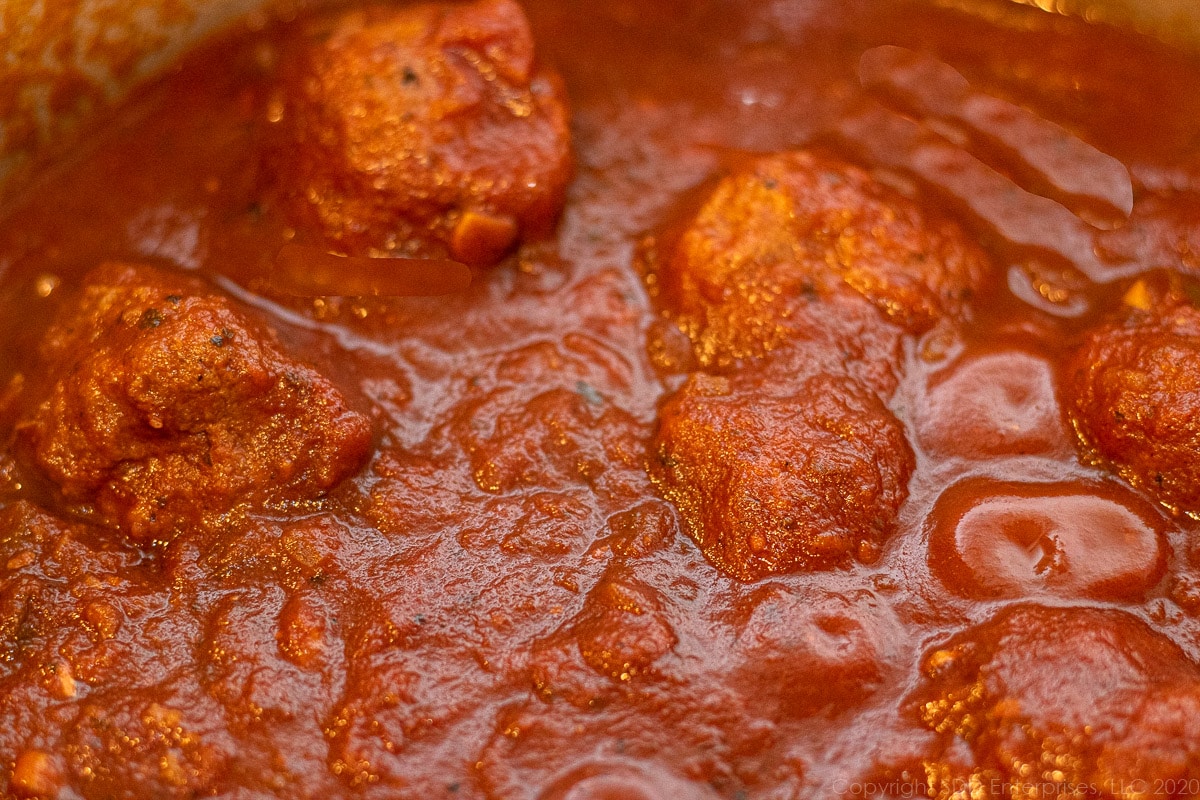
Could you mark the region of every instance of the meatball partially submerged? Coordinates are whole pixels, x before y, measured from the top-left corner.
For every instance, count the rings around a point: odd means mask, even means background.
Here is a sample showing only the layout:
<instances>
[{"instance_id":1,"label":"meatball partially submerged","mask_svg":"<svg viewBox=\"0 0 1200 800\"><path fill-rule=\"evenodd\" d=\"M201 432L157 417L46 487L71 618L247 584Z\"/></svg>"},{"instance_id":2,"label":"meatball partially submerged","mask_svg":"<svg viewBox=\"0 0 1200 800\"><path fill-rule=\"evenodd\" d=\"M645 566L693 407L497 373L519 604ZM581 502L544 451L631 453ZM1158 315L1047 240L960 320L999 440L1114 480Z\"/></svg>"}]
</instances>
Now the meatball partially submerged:
<instances>
[{"instance_id":1,"label":"meatball partially submerged","mask_svg":"<svg viewBox=\"0 0 1200 800\"><path fill-rule=\"evenodd\" d=\"M109 264L90 273L79 300L63 312L47 335L41 351L46 377L44 393L19 426L34 461L70 502L93 507L97 517L137 543L168 539L186 525L200 524L237 506L318 498L360 467L371 446L368 420L348 408L345 399L325 377L285 355L271 334L198 280L149 267Z\"/></svg>"},{"instance_id":2,"label":"meatball partially submerged","mask_svg":"<svg viewBox=\"0 0 1200 800\"><path fill-rule=\"evenodd\" d=\"M1008 789L987 796L1046 798L1069 796L1110 797L1132 800L1153 794L1148 787L1200 775L1200 669L1174 644L1125 611L1017 606L930 653L924 663L926 678L915 699L922 718L933 731L961 739L971 748L979 775L958 777L959 785L981 778L986 785L1006 784ZM1178 796L1167 788L1161 796Z\"/></svg>"},{"instance_id":3,"label":"meatball partially submerged","mask_svg":"<svg viewBox=\"0 0 1200 800\"><path fill-rule=\"evenodd\" d=\"M1122 477L1164 503L1189 511L1200 511L1200 357L1200 310L1178 297L1169 296L1132 308L1123 320L1094 329L1065 370L1073 421L1085 447L1101 460L1113 465Z\"/></svg>"},{"instance_id":4,"label":"meatball partially submerged","mask_svg":"<svg viewBox=\"0 0 1200 800\"><path fill-rule=\"evenodd\" d=\"M712 563L735 578L748 581L769 575L833 566L857 558L870 561L895 525L897 512L907 496L907 484L915 462L901 425L876 395L852 379L825 375L809 378L788 397L773 396L744 373L731 378L696 375L663 408L650 469L652 479L679 510L686 529Z\"/></svg>"},{"instance_id":5,"label":"meatball partially submerged","mask_svg":"<svg viewBox=\"0 0 1200 800\"><path fill-rule=\"evenodd\" d=\"M350 11L325 22L285 68L283 133L277 169L290 211L299 225L325 238L328 245L352 255L449 256L478 267L493 264L520 239L548 234L561 210L572 167L565 93L557 76L535 65L533 41L525 15L513 0L479 0L466 4L435 3L396 8L380 6Z\"/></svg>"},{"instance_id":6,"label":"meatball partially submerged","mask_svg":"<svg viewBox=\"0 0 1200 800\"><path fill-rule=\"evenodd\" d=\"M742 358L762 356L813 325L805 309L833 293L857 292L905 330L918 333L932 326L941 316L961 314L964 300L987 274L986 256L954 224L927 216L919 206L857 168L798 151L760 159L748 169L724 179L687 226L671 252L662 255L655 276L660 299L691 339L702 366L725 366Z\"/></svg>"}]
</instances>

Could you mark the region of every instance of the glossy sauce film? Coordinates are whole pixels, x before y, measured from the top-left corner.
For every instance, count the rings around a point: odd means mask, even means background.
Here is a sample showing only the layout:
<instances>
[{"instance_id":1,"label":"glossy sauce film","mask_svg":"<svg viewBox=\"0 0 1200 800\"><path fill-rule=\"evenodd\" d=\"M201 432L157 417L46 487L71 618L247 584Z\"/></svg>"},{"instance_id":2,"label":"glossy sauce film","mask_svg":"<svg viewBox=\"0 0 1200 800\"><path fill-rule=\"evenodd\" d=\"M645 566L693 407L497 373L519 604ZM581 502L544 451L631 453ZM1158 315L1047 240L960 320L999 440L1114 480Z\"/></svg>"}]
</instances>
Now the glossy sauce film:
<instances>
[{"instance_id":1,"label":"glossy sauce film","mask_svg":"<svg viewBox=\"0 0 1200 800\"><path fill-rule=\"evenodd\" d=\"M3 457L0 461L0 756L8 797L306 797L602 799L856 797L1192 797L1200 795L1200 551L1194 514L1200 511L1200 294L1200 63L1151 40L1005 2L524 2L483 0L456 7L373 6L281 21L215 42L132 102L93 145L30 189L0 225ZM301 298L273 292L272 271L285 244L362 255L457 259L474 270L468 291L440 298ZM437 56L413 68L389 54L392 39ZM401 159L386 142L443 160ZM355 72L366 57L390 85Z\"/></svg>"}]
</instances>

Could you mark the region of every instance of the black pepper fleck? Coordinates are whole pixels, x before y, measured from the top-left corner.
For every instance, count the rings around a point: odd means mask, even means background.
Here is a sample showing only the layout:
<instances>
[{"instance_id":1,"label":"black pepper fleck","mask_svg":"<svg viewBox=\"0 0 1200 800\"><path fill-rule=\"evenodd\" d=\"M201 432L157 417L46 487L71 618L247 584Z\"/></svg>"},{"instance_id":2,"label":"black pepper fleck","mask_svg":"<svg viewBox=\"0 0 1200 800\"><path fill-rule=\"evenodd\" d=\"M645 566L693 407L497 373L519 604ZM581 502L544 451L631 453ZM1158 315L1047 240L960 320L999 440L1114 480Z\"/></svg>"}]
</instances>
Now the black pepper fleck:
<instances>
[{"instance_id":1,"label":"black pepper fleck","mask_svg":"<svg viewBox=\"0 0 1200 800\"><path fill-rule=\"evenodd\" d=\"M138 321L138 327L143 330L146 330L159 327L163 321L163 317L157 309L151 308L143 312Z\"/></svg>"}]
</instances>

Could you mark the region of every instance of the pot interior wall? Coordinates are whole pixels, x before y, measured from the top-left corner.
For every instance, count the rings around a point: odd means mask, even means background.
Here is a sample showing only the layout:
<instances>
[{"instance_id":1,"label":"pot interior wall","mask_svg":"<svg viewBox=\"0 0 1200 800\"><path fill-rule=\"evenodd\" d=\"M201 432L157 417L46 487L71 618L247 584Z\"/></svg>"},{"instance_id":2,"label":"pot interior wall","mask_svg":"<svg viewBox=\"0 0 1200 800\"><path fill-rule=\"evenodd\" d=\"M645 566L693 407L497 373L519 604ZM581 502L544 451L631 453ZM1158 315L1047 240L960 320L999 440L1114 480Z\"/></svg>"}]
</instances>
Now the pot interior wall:
<instances>
[{"instance_id":1,"label":"pot interior wall","mask_svg":"<svg viewBox=\"0 0 1200 800\"><path fill-rule=\"evenodd\" d=\"M232 24L265 24L272 14L290 15L310 0L0 0L0 205L40 167L63 155L96 118L214 31ZM1200 50L1200 5L1194 0L1009 0L1042 8L1048 12L1080 15L1092 20L1127 25ZM994 0L928 0L967 9Z\"/></svg>"}]
</instances>

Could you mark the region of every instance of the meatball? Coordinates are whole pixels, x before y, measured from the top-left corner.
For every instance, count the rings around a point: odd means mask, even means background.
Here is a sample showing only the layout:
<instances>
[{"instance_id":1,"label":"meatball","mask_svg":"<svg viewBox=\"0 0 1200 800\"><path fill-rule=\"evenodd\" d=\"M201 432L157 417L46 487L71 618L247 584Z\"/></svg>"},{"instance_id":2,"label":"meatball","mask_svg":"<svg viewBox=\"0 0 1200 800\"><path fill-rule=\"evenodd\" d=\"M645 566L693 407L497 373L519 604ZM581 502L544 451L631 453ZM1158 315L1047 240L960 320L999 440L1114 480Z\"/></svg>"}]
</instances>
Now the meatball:
<instances>
[{"instance_id":1,"label":"meatball","mask_svg":"<svg viewBox=\"0 0 1200 800\"><path fill-rule=\"evenodd\" d=\"M795 332L787 347L775 351L765 358L747 363L742 368L753 371L764 386L794 386L798 377L820 373L848 376L886 399L893 395L904 372L904 333L900 328L883 321L875 307L861 296L846 294L827 297L804 305L804 318L811 329Z\"/></svg>"},{"instance_id":2,"label":"meatball","mask_svg":"<svg viewBox=\"0 0 1200 800\"><path fill-rule=\"evenodd\" d=\"M1195 457L1200 448L1200 311L1185 301L1170 297L1147 303L1145 309L1133 307L1123 320L1103 325L1092 331L1065 370L1072 419L1087 454L1109 464L1132 485L1143 490L1165 504L1188 511L1200 511L1200 461Z\"/></svg>"},{"instance_id":3,"label":"meatball","mask_svg":"<svg viewBox=\"0 0 1200 800\"><path fill-rule=\"evenodd\" d=\"M910 332L922 332L944 316L961 314L964 301L988 271L985 256L955 225L926 215L918 205L876 181L860 169L797 151L760 159L745 170L724 179L661 259L653 278L659 297L693 341L698 359L704 366L724 366L739 359L761 356L815 325L809 314L813 301L841 292L854 292L868 299L889 319Z\"/></svg>"},{"instance_id":4,"label":"meatball","mask_svg":"<svg viewBox=\"0 0 1200 800\"><path fill-rule=\"evenodd\" d=\"M387 254L453 258L477 266L491 265L520 239L549 234L562 207L572 168L567 104L560 78L535 64L533 39L523 11L513 0L480 0L466 4L434 3L402 7L371 7L350 11L324 22L284 66L282 137L276 164L287 206L299 227L323 237L330 246L350 254Z\"/></svg>"},{"instance_id":5,"label":"meatball","mask_svg":"<svg viewBox=\"0 0 1200 800\"><path fill-rule=\"evenodd\" d=\"M835 566L855 557L869 561L894 528L898 510L907 496L907 485L915 460L900 423L874 394L853 379L822 374L807 379L786 397L771 395L746 372L730 378L695 375L662 409L650 467L651 476L663 495L677 506L685 528L713 564L736 579L750 581L770 575Z\"/></svg>"},{"instance_id":6,"label":"meatball","mask_svg":"<svg viewBox=\"0 0 1200 800\"><path fill-rule=\"evenodd\" d=\"M61 491L63 497L139 544L167 538L181 529L245 502L260 504L318 498L359 468L371 446L369 421L349 409L345 399L326 378L284 354L272 335L227 300L195 279L145 266L109 264L92 271L78 300L61 314L44 339L41 356L47 384L18 427L34 462Z\"/></svg>"},{"instance_id":7,"label":"meatball","mask_svg":"<svg viewBox=\"0 0 1200 800\"><path fill-rule=\"evenodd\" d=\"M1128 613L1111 610L1025 606L1006 609L994 619L954 638L925 657L925 678L914 699L925 724L938 733L966 742L986 782L1011 787L996 795L1035 798L1071 796L1144 797L1150 784L1200 776L1200 754L1194 745L1200 735L1200 670L1179 648Z\"/></svg>"}]
</instances>

